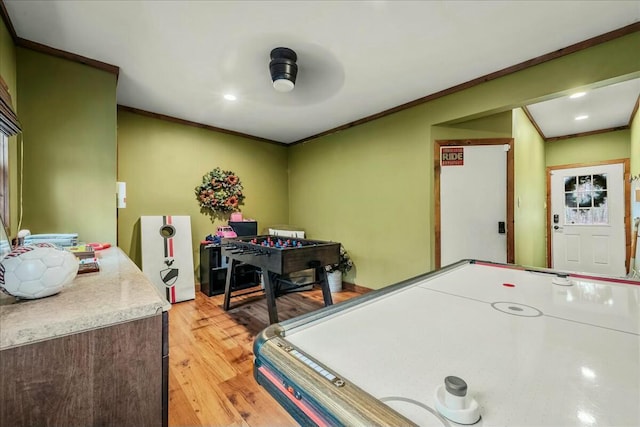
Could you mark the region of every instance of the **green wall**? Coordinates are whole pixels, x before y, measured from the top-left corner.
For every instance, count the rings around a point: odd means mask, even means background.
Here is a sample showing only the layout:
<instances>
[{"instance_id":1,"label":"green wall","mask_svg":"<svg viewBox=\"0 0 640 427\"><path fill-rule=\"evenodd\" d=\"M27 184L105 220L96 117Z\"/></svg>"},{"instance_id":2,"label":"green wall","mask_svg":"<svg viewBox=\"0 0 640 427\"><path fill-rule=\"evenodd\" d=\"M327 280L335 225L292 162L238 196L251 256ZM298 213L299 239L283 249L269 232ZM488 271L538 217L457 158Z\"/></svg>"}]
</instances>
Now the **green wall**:
<instances>
[{"instance_id":1,"label":"green wall","mask_svg":"<svg viewBox=\"0 0 640 427\"><path fill-rule=\"evenodd\" d=\"M444 129L448 129L444 134L440 135L433 133L434 140L439 139L481 138L510 138L512 134L512 112L508 110L503 112L461 122L456 121L455 123L443 124L440 127ZM468 137L464 135L471 135Z\"/></svg>"},{"instance_id":2,"label":"green wall","mask_svg":"<svg viewBox=\"0 0 640 427\"><path fill-rule=\"evenodd\" d=\"M631 153L630 150L631 131L627 129L623 130L567 139L550 142L546 143L546 166L552 166L593 162L618 159L629 158Z\"/></svg>"},{"instance_id":3,"label":"green wall","mask_svg":"<svg viewBox=\"0 0 640 427\"><path fill-rule=\"evenodd\" d=\"M428 237L433 224L426 195L431 187L429 152L431 146L419 138L405 139L404 128L409 126L407 122L397 120L396 116L390 116L359 126L357 132L346 131L312 142L291 147L289 158L290 177L289 182L290 222L305 228L310 238L341 241L356 264L344 280L372 288L376 278L408 278L429 268L429 259L419 255L430 252L431 242ZM423 139L429 137L428 129L424 129ZM396 246L395 251L390 251L389 245ZM402 251L403 256L393 256Z\"/></svg>"},{"instance_id":4,"label":"green wall","mask_svg":"<svg viewBox=\"0 0 640 427\"><path fill-rule=\"evenodd\" d=\"M30 229L33 234L77 232L82 241L116 242L115 190L116 174L116 75L84 65L19 47L17 53L18 89L18 116L23 128L24 168L23 228Z\"/></svg>"},{"instance_id":5,"label":"green wall","mask_svg":"<svg viewBox=\"0 0 640 427\"><path fill-rule=\"evenodd\" d=\"M203 175L217 167L233 171L240 177L246 198L240 207L244 217L258 220L259 233L267 227L288 222L288 192L287 147L253 140L148 117L119 109L118 114L118 180L127 183L127 207L118 211L118 244L140 267L141 263L139 218L144 215L187 215L191 216L194 267L199 266L199 242L209 234L215 234L217 225L226 224L229 214L216 218L201 213L194 191L195 187L201 184Z\"/></svg>"},{"instance_id":6,"label":"green wall","mask_svg":"<svg viewBox=\"0 0 640 427\"><path fill-rule=\"evenodd\" d=\"M17 104L18 100L17 91L17 79L16 50L11 37L3 20L0 19L0 74L8 86L10 94L12 98L14 110L17 110ZM5 226L9 227L11 237L16 235L18 224L18 156L17 136L12 136L9 140L9 188L10 218L4 220Z\"/></svg>"},{"instance_id":7,"label":"green wall","mask_svg":"<svg viewBox=\"0 0 640 427\"><path fill-rule=\"evenodd\" d=\"M622 79L640 70L640 58L635 53L640 42L640 32L630 35L458 92L372 122L291 147L289 156L290 222L306 228L313 237L341 241L353 257L357 267L346 279L366 287L379 288L433 268L433 185L432 126L438 124L507 110L578 87L610 79Z\"/></svg>"},{"instance_id":8,"label":"green wall","mask_svg":"<svg viewBox=\"0 0 640 427\"><path fill-rule=\"evenodd\" d=\"M544 141L521 108L513 109L513 134L515 149L514 167L515 173L514 215L515 229L515 260L516 264L538 267L546 267L546 194L545 145Z\"/></svg>"}]
</instances>

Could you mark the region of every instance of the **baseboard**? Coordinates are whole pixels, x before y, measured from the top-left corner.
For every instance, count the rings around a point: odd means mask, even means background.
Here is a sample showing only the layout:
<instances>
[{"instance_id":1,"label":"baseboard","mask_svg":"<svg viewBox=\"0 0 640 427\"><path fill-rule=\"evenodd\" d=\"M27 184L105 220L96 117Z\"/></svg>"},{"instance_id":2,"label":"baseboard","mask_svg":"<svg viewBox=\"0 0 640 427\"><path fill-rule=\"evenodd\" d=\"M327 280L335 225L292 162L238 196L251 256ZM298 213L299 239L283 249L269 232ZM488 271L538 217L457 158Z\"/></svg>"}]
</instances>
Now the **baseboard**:
<instances>
[{"instance_id":1,"label":"baseboard","mask_svg":"<svg viewBox=\"0 0 640 427\"><path fill-rule=\"evenodd\" d=\"M364 294L369 292L373 290L372 289L354 284L355 283L345 282L343 280L343 289L351 291L358 293Z\"/></svg>"}]
</instances>

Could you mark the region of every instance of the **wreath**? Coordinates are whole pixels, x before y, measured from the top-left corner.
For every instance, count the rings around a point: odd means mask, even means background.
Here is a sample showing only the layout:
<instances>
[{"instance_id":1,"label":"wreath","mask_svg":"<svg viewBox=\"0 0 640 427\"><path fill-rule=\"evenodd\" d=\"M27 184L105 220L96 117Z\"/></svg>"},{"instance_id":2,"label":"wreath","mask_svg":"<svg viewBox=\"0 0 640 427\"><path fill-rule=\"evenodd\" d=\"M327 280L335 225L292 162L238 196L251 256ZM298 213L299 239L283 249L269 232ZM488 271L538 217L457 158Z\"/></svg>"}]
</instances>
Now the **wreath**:
<instances>
[{"instance_id":1,"label":"wreath","mask_svg":"<svg viewBox=\"0 0 640 427\"><path fill-rule=\"evenodd\" d=\"M230 171L222 170L218 167L204 175L202 179L202 184L195 188L195 193L201 208L221 212L233 212L238 210L238 205L242 203L245 197L242 191L243 187L238 176L234 172Z\"/></svg>"}]
</instances>

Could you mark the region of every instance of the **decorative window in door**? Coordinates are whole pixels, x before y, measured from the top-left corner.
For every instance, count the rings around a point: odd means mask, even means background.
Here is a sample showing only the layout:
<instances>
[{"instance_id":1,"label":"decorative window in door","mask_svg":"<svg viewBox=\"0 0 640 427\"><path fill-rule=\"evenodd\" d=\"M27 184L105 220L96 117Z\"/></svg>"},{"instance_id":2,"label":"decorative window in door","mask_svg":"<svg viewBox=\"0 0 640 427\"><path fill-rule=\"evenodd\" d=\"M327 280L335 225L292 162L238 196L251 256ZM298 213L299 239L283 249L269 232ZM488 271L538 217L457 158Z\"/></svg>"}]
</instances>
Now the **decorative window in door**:
<instances>
[{"instance_id":1,"label":"decorative window in door","mask_svg":"<svg viewBox=\"0 0 640 427\"><path fill-rule=\"evenodd\" d=\"M604 225L609 224L607 198L607 174L589 174L591 175L564 176L565 200L565 224L570 225Z\"/></svg>"}]
</instances>

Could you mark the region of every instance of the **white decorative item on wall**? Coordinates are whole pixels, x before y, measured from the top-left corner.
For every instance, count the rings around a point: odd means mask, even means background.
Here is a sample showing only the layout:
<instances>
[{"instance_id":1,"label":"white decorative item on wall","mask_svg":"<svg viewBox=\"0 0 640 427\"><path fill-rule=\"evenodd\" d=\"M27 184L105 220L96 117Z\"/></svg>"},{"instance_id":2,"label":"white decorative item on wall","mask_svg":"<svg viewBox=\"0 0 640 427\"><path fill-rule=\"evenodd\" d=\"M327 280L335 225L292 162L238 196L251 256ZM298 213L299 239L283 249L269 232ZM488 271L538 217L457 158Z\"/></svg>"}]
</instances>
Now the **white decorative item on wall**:
<instances>
[{"instance_id":1,"label":"white decorative item on wall","mask_svg":"<svg viewBox=\"0 0 640 427\"><path fill-rule=\"evenodd\" d=\"M166 298L171 303L195 299L194 269L190 221L190 216L141 216L142 270L149 279Z\"/></svg>"},{"instance_id":2,"label":"white decorative item on wall","mask_svg":"<svg viewBox=\"0 0 640 427\"><path fill-rule=\"evenodd\" d=\"M116 185L117 207L118 208L126 208L126 183L124 182L117 182Z\"/></svg>"}]
</instances>

